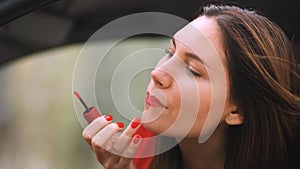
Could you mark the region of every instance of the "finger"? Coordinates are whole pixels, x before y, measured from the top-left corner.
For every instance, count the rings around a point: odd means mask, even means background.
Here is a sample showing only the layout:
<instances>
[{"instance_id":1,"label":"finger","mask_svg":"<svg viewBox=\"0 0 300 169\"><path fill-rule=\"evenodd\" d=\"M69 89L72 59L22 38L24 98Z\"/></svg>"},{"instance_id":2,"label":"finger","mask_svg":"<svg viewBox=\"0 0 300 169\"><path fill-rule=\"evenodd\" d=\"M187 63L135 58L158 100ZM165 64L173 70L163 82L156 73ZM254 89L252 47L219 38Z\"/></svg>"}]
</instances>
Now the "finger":
<instances>
[{"instance_id":1,"label":"finger","mask_svg":"<svg viewBox=\"0 0 300 169\"><path fill-rule=\"evenodd\" d=\"M102 129L92 138L91 142L92 148L95 152L99 149L104 148L105 150L105 146L107 142L111 139L114 139L113 136L123 129L124 125L124 124L120 122L115 122L117 123L111 123L106 126Z\"/></svg>"},{"instance_id":2,"label":"finger","mask_svg":"<svg viewBox=\"0 0 300 169\"><path fill-rule=\"evenodd\" d=\"M96 158L98 161L99 162L106 168L109 168L109 166L107 162L108 162L108 159L110 159L112 154L104 149L100 147L99 147L93 152L95 152Z\"/></svg>"},{"instance_id":3,"label":"finger","mask_svg":"<svg viewBox=\"0 0 300 169\"><path fill-rule=\"evenodd\" d=\"M141 136L137 134L137 135L134 136L131 141L129 145L126 149L122 154L122 157L120 159L118 165L119 163L120 168L126 168L124 167L129 166L132 164L130 164L132 160L132 159L134 156L138 147L139 146L141 141L142 141Z\"/></svg>"},{"instance_id":4,"label":"finger","mask_svg":"<svg viewBox=\"0 0 300 169\"><path fill-rule=\"evenodd\" d=\"M107 145L114 141L116 139L116 135L118 131L122 130L123 126L124 126L123 123L117 122L116 123L112 123L108 125L105 127L94 136L91 142L91 146L95 154L97 159L102 165L107 166L104 168L109 168L110 164L109 159L116 155L110 153L107 147Z\"/></svg>"},{"instance_id":5,"label":"finger","mask_svg":"<svg viewBox=\"0 0 300 169\"><path fill-rule=\"evenodd\" d=\"M130 163L129 169L137 169L137 168L134 163L132 159Z\"/></svg>"},{"instance_id":6,"label":"finger","mask_svg":"<svg viewBox=\"0 0 300 169\"><path fill-rule=\"evenodd\" d=\"M109 158L105 158L107 159L102 163L104 168L117 168L119 169L117 165L119 160L120 160L120 156L118 156L114 154L111 154L110 152Z\"/></svg>"},{"instance_id":7,"label":"finger","mask_svg":"<svg viewBox=\"0 0 300 169\"><path fill-rule=\"evenodd\" d=\"M132 137L137 130L140 125L140 118L135 118L129 125L123 133L118 137L117 137L115 141L113 141L113 148L112 146L111 150L107 144L112 142L110 141L109 141L106 143L105 148L110 150L111 153L109 158L103 162L104 164L107 168L114 167L117 165L120 160L121 154L124 148L124 147L128 146L129 143L132 138ZM115 135L111 136L114 137ZM129 166L128 164L127 169ZM123 169L123 167L121 168Z\"/></svg>"},{"instance_id":8,"label":"finger","mask_svg":"<svg viewBox=\"0 0 300 169\"><path fill-rule=\"evenodd\" d=\"M97 118L93 121L83 130L82 135L85 140L90 144L91 138L93 138L96 134L99 131L107 125L112 122L113 117L110 115L105 115Z\"/></svg>"},{"instance_id":9,"label":"finger","mask_svg":"<svg viewBox=\"0 0 300 169\"><path fill-rule=\"evenodd\" d=\"M124 149L128 144L132 137L136 132L138 129L140 125L141 120L138 117L134 119L126 129L120 136L116 141L112 148L111 152L115 154L120 155Z\"/></svg>"},{"instance_id":10,"label":"finger","mask_svg":"<svg viewBox=\"0 0 300 169\"><path fill-rule=\"evenodd\" d=\"M123 159L121 162L120 160L120 164L119 164L115 162L112 161L115 161L110 159L114 158L118 159L119 162L120 156L112 156L114 157L110 157L109 160L107 160L104 162L102 164L103 167L109 169L107 168L111 169L115 168L116 169L137 169L132 159Z\"/></svg>"}]
</instances>

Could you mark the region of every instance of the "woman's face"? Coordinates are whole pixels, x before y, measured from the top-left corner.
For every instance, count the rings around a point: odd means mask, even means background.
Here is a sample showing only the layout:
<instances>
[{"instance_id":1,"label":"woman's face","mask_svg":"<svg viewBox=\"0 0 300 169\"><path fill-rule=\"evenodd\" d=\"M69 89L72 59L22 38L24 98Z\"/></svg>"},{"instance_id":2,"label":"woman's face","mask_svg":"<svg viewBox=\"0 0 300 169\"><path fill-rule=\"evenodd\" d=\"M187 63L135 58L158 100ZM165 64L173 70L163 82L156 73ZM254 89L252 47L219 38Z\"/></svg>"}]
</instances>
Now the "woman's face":
<instances>
[{"instance_id":1,"label":"woman's face","mask_svg":"<svg viewBox=\"0 0 300 169\"><path fill-rule=\"evenodd\" d=\"M166 54L158 63L156 67L151 74L151 80L147 89L147 95L142 119L146 128L156 133L158 133L174 137L189 137L198 138L212 105L212 98L222 98L222 94L226 98L218 101L224 102L224 108L217 123L222 122L228 113L235 110L237 107L229 103L229 89L227 68L223 66L226 63L224 51L222 44L221 33L216 22L212 19L203 16L196 19L193 25L210 43L216 53L218 58L213 58L208 55L201 55L210 51L206 48L192 49L194 45L205 46L206 41L196 36L192 36L186 31L181 32L179 36L174 36L170 41L170 46ZM213 72L216 69L221 67L213 65L219 60L223 68L224 76L226 83L220 84L212 83L209 71ZM216 88L224 88L224 93L211 90ZM188 40L183 40L179 37L188 37ZM211 111L212 115L220 112ZM198 52L201 51L200 57ZM210 126L211 124L205 124Z\"/></svg>"}]
</instances>

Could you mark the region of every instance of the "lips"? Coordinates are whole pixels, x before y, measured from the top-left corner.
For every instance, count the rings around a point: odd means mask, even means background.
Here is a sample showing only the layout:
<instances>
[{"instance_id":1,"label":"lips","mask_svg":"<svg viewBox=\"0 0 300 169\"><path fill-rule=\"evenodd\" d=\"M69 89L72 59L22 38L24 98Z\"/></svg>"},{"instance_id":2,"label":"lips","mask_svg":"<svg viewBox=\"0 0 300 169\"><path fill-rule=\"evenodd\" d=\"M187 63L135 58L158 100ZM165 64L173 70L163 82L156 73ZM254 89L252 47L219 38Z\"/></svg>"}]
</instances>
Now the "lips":
<instances>
[{"instance_id":1,"label":"lips","mask_svg":"<svg viewBox=\"0 0 300 169\"><path fill-rule=\"evenodd\" d=\"M149 92L147 92L147 96L145 101L149 106L156 107L166 108L166 107L159 99L152 95L151 96Z\"/></svg>"}]
</instances>

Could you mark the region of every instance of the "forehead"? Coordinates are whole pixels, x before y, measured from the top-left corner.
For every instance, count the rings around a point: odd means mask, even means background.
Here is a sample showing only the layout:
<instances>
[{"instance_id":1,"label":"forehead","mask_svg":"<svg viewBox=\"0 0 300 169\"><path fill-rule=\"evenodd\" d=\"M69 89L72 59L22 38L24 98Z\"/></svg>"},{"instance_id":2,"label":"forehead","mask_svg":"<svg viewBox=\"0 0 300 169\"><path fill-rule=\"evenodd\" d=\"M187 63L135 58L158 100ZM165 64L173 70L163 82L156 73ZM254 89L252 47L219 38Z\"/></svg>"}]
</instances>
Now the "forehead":
<instances>
[{"instance_id":1,"label":"forehead","mask_svg":"<svg viewBox=\"0 0 300 169\"><path fill-rule=\"evenodd\" d=\"M193 26L201 32L210 42L214 44L215 48L216 47L220 45L219 42L221 42L221 33L219 27L217 23L213 18L209 18L205 16L200 16L202 17L199 17L190 23Z\"/></svg>"},{"instance_id":2,"label":"forehead","mask_svg":"<svg viewBox=\"0 0 300 169\"><path fill-rule=\"evenodd\" d=\"M208 62L212 62L212 65L215 65L214 60L222 59L220 60L225 61L225 54L222 45L222 39L221 32L218 25L214 19L208 18L204 16L201 16L190 23L177 32L174 36L176 40L184 45L194 52L194 53L202 58Z\"/></svg>"}]
</instances>

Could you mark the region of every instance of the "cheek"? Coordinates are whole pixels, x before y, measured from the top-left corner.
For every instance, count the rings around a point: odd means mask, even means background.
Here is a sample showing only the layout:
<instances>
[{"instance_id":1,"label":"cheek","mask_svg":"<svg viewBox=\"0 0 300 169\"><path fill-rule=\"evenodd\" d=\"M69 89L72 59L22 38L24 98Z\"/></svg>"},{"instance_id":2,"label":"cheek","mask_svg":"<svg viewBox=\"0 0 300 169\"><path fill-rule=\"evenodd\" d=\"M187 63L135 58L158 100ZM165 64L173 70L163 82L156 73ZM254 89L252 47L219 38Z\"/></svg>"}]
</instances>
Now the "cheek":
<instances>
[{"instance_id":1,"label":"cheek","mask_svg":"<svg viewBox=\"0 0 300 169\"><path fill-rule=\"evenodd\" d=\"M198 111L197 116L194 120L192 119L187 120L189 121L193 121L193 126L190 131L188 135L190 137L199 137L199 135L202 129L208 114L211 107L211 89L209 83L205 84L201 84L203 85L199 86L199 93L200 99L198 103L193 103L195 104L199 104L199 108ZM194 116L192 115L190 116L186 116L190 118Z\"/></svg>"},{"instance_id":2,"label":"cheek","mask_svg":"<svg viewBox=\"0 0 300 169\"><path fill-rule=\"evenodd\" d=\"M200 95L200 103L199 101L200 106L199 115L202 116L207 116L209 110L211 105L212 95L211 88L209 84L205 84L207 85L202 85L200 88L199 97Z\"/></svg>"},{"instance_id":3,"label":"cheek","mask_svg":"<svg viewBox=\"0 0 300 169\"><path fill-rule=\"evenodd\" d=\"M164 110L157 118L149 123L143 124L146 128L156 133L163 133L167 136L180 137L184 136L193 137L198 137L207 116L208 112L210 108L211 98L211 90L210 85L208 81L197 81L195 88L195 81L191 82L185 79L181 86L177 85L177 84L170 88L165 91L167 98L168 109ZM153 116L152 112L144 112L144 116ZM148 89L152 89L154 85L152 81L149 84Z\"/></svg>"},{"instance_id":4,"label":"cheek","mask_svg":"<svg viewBox=\"0 0 300 169\"><path fill-rule=\"evenodd\" d=\"M200 85L198 83L197 88L199 90L194 90L196 87L192 88L188 85L181 87L181 92L178 87L177 92L172 94L168 103L173 106L160 117L161 126L164 130L169 129L165 131L167 136L183 137L187 136L188 137L198 138L206 118L211 105L211 92L209 83L205 82Z\"/></svg>"}]
</instances>

